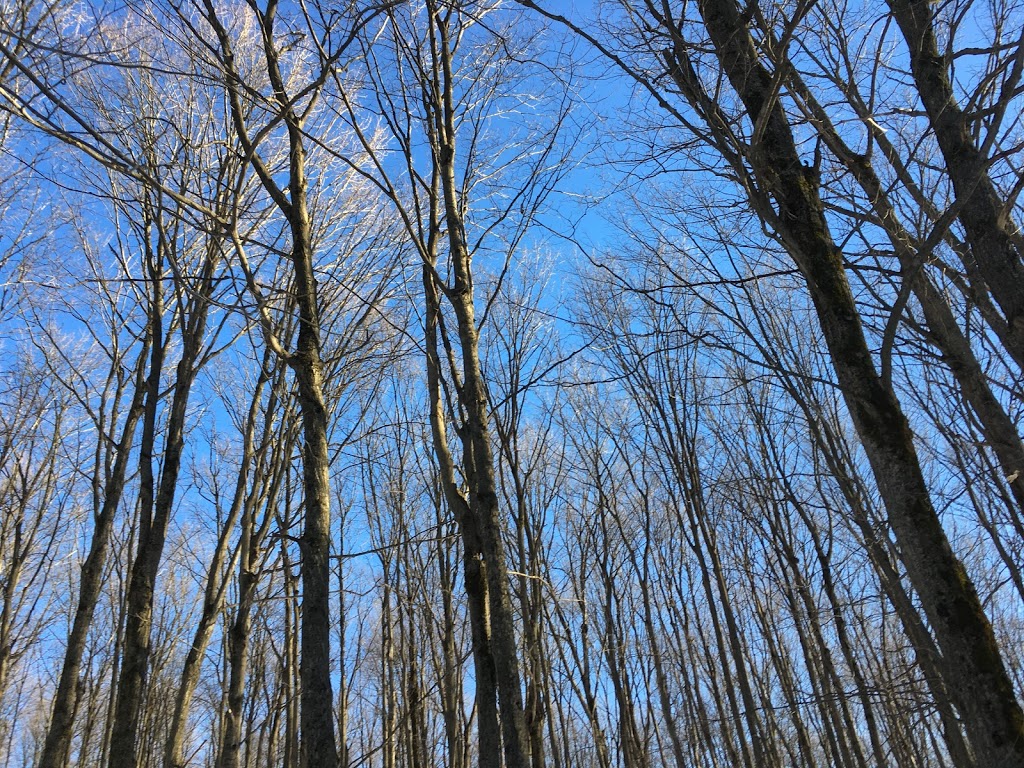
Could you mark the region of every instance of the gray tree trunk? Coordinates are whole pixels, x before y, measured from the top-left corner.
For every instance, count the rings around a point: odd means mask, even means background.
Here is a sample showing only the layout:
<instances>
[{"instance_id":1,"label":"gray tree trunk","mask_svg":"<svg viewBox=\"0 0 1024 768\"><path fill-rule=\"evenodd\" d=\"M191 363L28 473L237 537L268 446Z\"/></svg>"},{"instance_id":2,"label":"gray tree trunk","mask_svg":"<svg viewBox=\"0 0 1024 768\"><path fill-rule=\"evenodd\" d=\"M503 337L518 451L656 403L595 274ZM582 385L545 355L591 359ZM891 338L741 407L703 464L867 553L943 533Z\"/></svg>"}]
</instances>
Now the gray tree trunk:
<instances>
[{"instance_id":1,"label":"gray tree trunk","mask_svg":"<svg viewBox=\"0 0 1024 768\"><path fill-rule=\"evenodd\" d=\"M1009 767L1024 765L1024 719L994 635L972 582L951 548L931 500L914 446L909 425L891 388L886 387L876 372L844 270L843 260L829 233L815 172L801 165L791 130L775 96L774 81L758 59L754 43L732 0L702 0L699 9L723 70L742 101L752 122L761 130L760 138L751 146L749 161L777 206L778 231L805 278L845 400L875 476L910 577L935 632L943 656L941 667L980 764Z\"/></svg>"}]
</instances>

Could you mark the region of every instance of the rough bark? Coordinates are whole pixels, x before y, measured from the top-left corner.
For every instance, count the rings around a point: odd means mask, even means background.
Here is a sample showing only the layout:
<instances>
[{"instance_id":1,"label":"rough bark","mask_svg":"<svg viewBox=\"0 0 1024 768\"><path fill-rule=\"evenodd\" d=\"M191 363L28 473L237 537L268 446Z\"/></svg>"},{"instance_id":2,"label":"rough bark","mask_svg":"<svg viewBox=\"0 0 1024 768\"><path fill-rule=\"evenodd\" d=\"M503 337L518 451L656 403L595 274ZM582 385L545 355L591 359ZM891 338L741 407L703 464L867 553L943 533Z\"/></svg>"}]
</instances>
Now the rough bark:
<instances>
[{"instance_id":1,"label":"rough bark","mask_svg":"<svg viewBox=\"0 0 1024 768\"><path fill-rule=\"evenodd\" d=\"M334 768L338 765L330 652L330 503L328 438L330 411L325 397L320 314L314 259L303 123L282 72L274 27L278 5L276 0L268 0L263 11L253 4L260 28L267 76L271 85L277 115L286 130L288 153L288 183L284 189L275 181L249 135L240 77L237 71L230 36L211 1L204 2L206 17L218 38L233 124L253 170L287 221L291 234L290 255L294 299L298 312L298 329L294 352L286 352L268 324L268 317L261 317L268 346L281 354L293 371L303 437L303 471L304 521L300 539L302 594L300 625L300 732L299 765L303 768ZM249 289L259 292L253 283Z\"/></svg>"},{"instance_id":2,"label":"rough bark","mask_svg":"<svg viewBox=\"0 0 1024 768\"><path fill-rule=\"evenodd\" d=\"M163 321L163 267L158 260L162 253L147 253L148 266L152 295L150 313L153 341L147 379L139 462L140 485L138 537L137 550L130 569L128 587L125 597L125 627L120 672L117 679L110 738L109 768L133 768L136 763L136 743L148 661L153 592L156 570L163 547L161 519L154 519L157 492L154 465L157 436L156 422L166 348ZM176 389L175 398L180 401L181 396ZM168 447L172 441L168 430Z\"/></svg>"},{"instance_id":3,"label":"rough bark","mask_svg":"<svg viewBox=\"0 0 1024 768\"><path fill-rule=\"evenodd\" d=\"M925 266L933 244L916 240L903 226L885 188L867 157L852 150L841 137L824 110L794 70L790 69L788 80L809 114L818 133L839 160L852 174L866 194L870 205L892 244L905 280L920 304L930 339L943 355L943 359L978 419L982 431L998 460L1018 507L1024 511L1024 447L1013 421L996 397L968 340L958 324L948 303L931 279Z\"/></svg>"},{"instance_id":4,"label":"rough bark","mask_svg":"<svg viewBox=\"0 0 1024 768\"><path fill-rule=\"evenodd\" d=\"M987 158L972 138L969 122L956 100L945 59L939 52L932 16L935 5L927 0L887 0L908 45L911 69L917 89L941 152L956 195L955 204L970 248L969 261L964 265L973 283L981 282L980 289L989 291L1004 314L1006 330L995 329L1002 339L1007 350L1020 365L1024 365L1024 248L1021 236L1011 217L1011 208L1000 196L988 172ZM1019 62L1012 76L1018 82L1021 73Z\"/></svg>"},{"instance_id":5,"label":"rough bark","mask_svg":"<svg viewBox=\"0 0 1024 768\"><path fill-rule=\"evenodd\" d=\"M428 384L434 445L440 468L445 496L459 523L464 546L465 581L469 600L479 712L480 758L481 766L500 766L503 753L505 768L529 768L530 744L525 720L515 627L502 530L486 383L481 368L472 276L472 256L465 237L464 209L457 182L456 149L457 125L453 44L448 35L452 9L430 2L431 82L424 82L433 164L431 198L431 243L420 243L424 262L423 280L427 302L426 335ZM439 336L447 346L454 343L443 326L440 311L442 295L452 308L461 367L459 372L452 349L446 349L462 421L457 430L462 446L461 468L467 487L465 494L457 484L453 457L448 446L440 379ZM447 243L453 278L451 285L442 284L435 272L436 241L442 221L447 232Z\"/></svg>"},{"instance_id":6,"label":"rough bark","mask_svg":"<svg viewBox=\"0 0 1024 768\"><path fill-rule=\"evenodd\" d=\"M302 555L301 574L303 591L300 639L301 729L300 768L333 768L338 763L334 726L330 647L330 497L328 441L328 410L323 391L323 366L320 354L320 332L315 279L313 273L309 218L306 208L306 182L302 164L301 135L296 128L293 138L292 167L293 209L292 213L293 259L296 297L299 309L299 328L296 351L290 362L298 388L298 400L304 438L303 457L304 527L300 546Z\"/></svg>"},{"instance_id":7,"label":"rough bark","mask_svg":"<svg viewBox=\"0 0 1024 768\"><path fill-rule=\"evenodd\" d=\"M496 768L500 765L501 739L497 705L494 666L491 649L488 587L484 572L482 549L477 522L465 496L457 485L454 460L448 445L447 429L442 392L438 338L440 327L440 292L434 280L432 265L424 265L423 280L426 304L425 333L426 365L431 427L435 454L439 465L441 483L447 504L456 518L463 543L463 576L470 616L471 638L474 663L479 754L482 767L497 759Z\"/></svg>"},{"instance_id":8,"label":"rough bark","mask_svg":"<svg viewBox=\"0 0 1024 768\"><path fill-rule=\"evenodd\" d=\"M239 602L236 614L228 632L228 665L229 673L227 703L216 766L220 768L239 768L241 761L245 683L248 658L252 611L255 595L255 575L243 569L239 576Z\"/></svg>"},{"instance_id":9,"label":"rough bark","mask_svg":"<svg viewBox=\"0 0 1024 768\"><path fill-rule=\"evenodd\" d=\"M461 202L457 191L455 163L455 124L451 48L447 35L447 25L439 9L434 10L444 88L436 116L437 153L444 213L455 282L448 294L455 316L463 369L463 379L458 398L466 416L460 432L469 483L468 516L474 520L479 538L479 550L488 592L492 654L499 702L506 768L530 768L529 736L526 728L517 645L496 480L487 389L480 363L478 330L476 322L470 252L466 241Z\"/></svg>"},{"instance_id":10,"label":"rough bark","mask_svg":"<svg viewBox=\"0 0 1024 768\"><path fill-rule=\"evenodd\" d=\"M732 0L702 0L698 6L722 69L739 96L759 135L752 142L748 159L759 180L775 201L779 233L805 278L846 403L870 463L911 580L917 590L942 652L942 669L980 765L1024 766L1024 714L1018 704L992 629L971 580L953 551L931 500L913 442L909 425L891 388L886 386L875 369L845 272L842 257L830 236L814 170L801 165L791 130L777 100L773 79L758 59L752 39Z\"/></svg>"},{"instance_id":11,"label":"rough bark","mask_svg":"<svg viewBox=\"0 0 1024 768\"><path fill-rule=\"evenodd\" d=\"M911 597L907 592L891 555L887 535L876 528L877 515L869 514L865 499L867 494L861 489L836 428L829 422L824 410L809 391L801 387L799 382L787 377L785 387L804 415L812 438L822 456L831 476L835 478L850 510L852 521L861 534L864 546L884 592L896 612L913 647L942 722L944 740L955 765L959 768L974 768L975 764L964 739L960 724L952 705L947 686L939 668L940 654Z\"/></svg>"}]
</instances>

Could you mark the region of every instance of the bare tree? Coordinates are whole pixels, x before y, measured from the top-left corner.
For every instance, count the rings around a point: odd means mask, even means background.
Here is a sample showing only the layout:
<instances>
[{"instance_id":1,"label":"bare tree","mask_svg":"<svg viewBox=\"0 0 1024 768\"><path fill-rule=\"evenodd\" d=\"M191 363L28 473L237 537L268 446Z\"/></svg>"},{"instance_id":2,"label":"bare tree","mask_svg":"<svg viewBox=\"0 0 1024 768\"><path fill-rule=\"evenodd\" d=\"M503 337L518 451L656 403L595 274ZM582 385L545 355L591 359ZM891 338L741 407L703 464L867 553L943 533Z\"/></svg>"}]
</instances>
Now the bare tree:
<instances>
[{"instance_id":1,"label":"bare tree","mask_svg":"<svg viewBox=\"0 0 1024 768\"><path fill-rule=\"evenodd\" d=\"M916 90L945 163L945 168L956 195L949 209L961 221L970 250L963 264L978 296L990 294L1003 312L1002 322L993 326L1018 365L1024 365L1024 292L1024 245L1020 237L1017 200L1022 184L1010 174L1010 189L998 189L991 175L993 168L1002 165L1000 156L1016 150L1004 134L1008 129L1011 143L1019 130L1016 119L1006 126L1006 119L1020 103L1024 39L1012 21L1020 19L1019 8L999 3L994 9L993 38L987 51L991 58L977 91L968 94L968 111L964 112L954 91L951 65L957 52L952 41L960 23L919 0L894 0L887 4L905 39ZM941 51L936 26L947 25L947 52Z\"/></svg>"},{"instance_id":2,"label":"bare tree","mask_svg":"<svg viewBox=\"0 0 1024 768\"><path fill-rule=\"evenodd\" d=\"M10 359L18 368L2 372L0 391L3 413L0 417L0 704L3 708L5 725L0 735L0 749L5 753L18 718L17 708L11 711L8 695L14 679L27 672L22 667L41 639L41 632L59 617L54 605L54 588L61 577L59 566L67 539L67 530L78 515L74 498L80 486L74 480L67 457L74 455L74 445L80 438L69 394L34 361L28 349L13 350Z\"/></svg>"},{"instance_id":3,"label":"bare tree","mask_svg":"<svg viewBox=\"0 0 1024 768\"><path fill-rule=\"evenodd\" d=\"M845 401L869 460L912 582L919 594L942 653L941 669L964 721L977 759L994 764L1020 764L1024 719L997 642L974 585L952 548L931 499L909 424L890 383L876 367L846 273L842 250L836 244L823 206L820 169L802 162L792 121L778 95L783 76L768 68L753 36L748 16L730 0L699 2L694 17L687 9L650 3L636 13L642 43L652 55L650 66L672 81L669 90L631 69L680 126L718 151L755 211L788 253L805 280ZM680 110L680 101L693 110L685 116ZM611 53L601 42L588 35L603 51ZM611 52L613 59L628 68L621 58Z\"/></svg>"},{"instance_id":4,"label":"bare tree","mask_svg":"<svg viewBox=\"0 0 1024 768\"><path fill-rule=\"evenodd\" d=\"M256 65L257 80L252 83L235 52L240 44L232 22L210 1L197 8L218 44L211 52L224 84L233 128L246 161L287 224L287 257L291 267L290 289L295 301L297 326L294 350L288 350L288 340L280 338L269 317L268 301L258 284L235 220L227 226L262 325L265 343L288 363L295 375L304 439L304 529L300 540L303 591L301 646L301 765L332 766L337 764L331 673L329 578L330 531L330 504L328 435L331 422L330 406L325 394L324 329L318 284L306 130L325 83L329 81L354 34L369 18L356 14L315 28L309 15L295 23L308 25L278 28L277 3L273 0L261 8L254 5L246 13L262 49L262 61ZM375 311L383 280L368 295L356 296L356 328ZM288 159L283 173L288 181L280 183L274 157L267 154L266 145L281 139ZM198 43L204 39L204 32L182 13L178 19ZM309 34L309 47L296 51L289 50L291 36ZM295 79L306 64L314 65L313 77L304 83Z\"/></svg>"},{"instance_id":5,"label":"bare tree","mask_svg":"<svg viewBox=\"0 0 1024 768\"><path fill-rule=\"evenodd\" d=\"M398 169L373 147L354 99L343 102L371 160L367 174L393 202L421 265L424 296L424 348L433 443L446 502L460 525L464 545L463 564L473 635L481 764L497 764L503 749L507 768L525 768L529 761L529 742L523 710L521 679L496 476L488 387L481 364L480 338L486 310L478 320L474 260L496 248L501 280L558 174L558 130L562 111L544 118L539 136L528 127L499 150L489 132L502 108L525 112L512 86L519 71L517 55L506 52L509 46L530 45L516 40L506 10L486 4L446 5L428 2L421 8L389 8L382 30L365 44L373 102L401 159ZM461 448L460 456L453 452L448 430L452 422ZM490 23L501 24L501 34L489 31Z\"/></svg>"}]
</instances>

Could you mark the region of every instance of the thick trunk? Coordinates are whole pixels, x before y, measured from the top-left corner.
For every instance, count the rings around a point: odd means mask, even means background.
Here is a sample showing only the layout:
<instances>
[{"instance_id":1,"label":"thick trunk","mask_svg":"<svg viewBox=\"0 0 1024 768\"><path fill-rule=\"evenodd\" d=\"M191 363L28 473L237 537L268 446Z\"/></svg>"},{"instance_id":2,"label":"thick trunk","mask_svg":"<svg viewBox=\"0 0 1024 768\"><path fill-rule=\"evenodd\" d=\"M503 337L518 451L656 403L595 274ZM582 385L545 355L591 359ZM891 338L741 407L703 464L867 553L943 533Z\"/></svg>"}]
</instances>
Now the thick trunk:
<instances>
[{"instance_id":1,"label":"thick trunk","mask_svg":"<svg viewBox=\"0 0 1024 768\"><path fill-rule=\"evenodd\" d=\"M126 604L125 642L111 733L110 768L134 768L142 709L146 695L156 581L174 502L185 443L185 426L189 401L203 346L218 251L212 244L204 261L200 286L190 301L182 321L182 354L175 371L172 397L165 430L162 466L157 486L154 476L157 420L165 353L162 329L164 262L165 233L161 232L157 248L149 257L154 296L151 321L154 331L153 353L150 368L140 455L140 517L138 550L130 572Z\"/></svg>"},{"instance_id":2,"label":"thick trunk","mask_svg":"<svg viewBox=\"0 0 1024 768\"><path fill-rule=\"evenodd\" d=\"M849 457L839 448L842 444L835 427L829 424L824 416L825 410L794 383L790 381L785 386L805 415L813 438L824 459L826 466L837 482L850 510L850 516L863 538L864 546L884 592L894 609L913 648L942 723L945 742L954 763L959 768L974 768L974 763L963 737L961 726L952 706L946 683L939 669L940 654L911 597L904 588L900 574L890 556L887 535L877 530L874 516L869 515L864 502L865 496L852 472Z\"/></svg>"},{"instance_id":3,"label":"thick trunk","mask_svg":"<svg viewBox=\"0 0 1024 768\"><path fill-rule=\"evenodd\" d=\"M991 626L966 571L953 552L931 500L913 442L909 425L892 390L885 386L874 367L839 251L830 237L814 171L801 166L791 130L777 102L772 77L759 62L753 43L732 0L702 0L699 7L721 65L761 134L750 149L751 166L777 203L780 234L804 275L845 400L875 476L911 580L917 590L943 655L942 669L980 764L1006 767L1024 765L1024 714L1018 704Z\"/></svg>"},{"instance_id":4,"label":"thick trunk","mask_svg":"<svg viewBox=\"0 0 1024 768\"><path fill-rule=\"evenodd\" d=\"M920 305L926 321L928 333L978 419L986 441L997 457L1018 508L1024 511L1024 447L1013 421L996 397L969 341L958 324L948 303L929 276L924 263L929 256L929 244L917 241L904 228L883 184L866 156L855 152L846 144L824 110L795 71L788 79L814 119L815 128L827 145L852 174L866 194L873 210L892 244L904 276Z\"/></svg>"},{"instance_id":5,"label":"thick trunk","mask_svg":"<svg viewBox=\"0 0 1024 768\"><path fill-rule=\"evenodd\" d=\"M469 607L476 696L479 762L480 768L501 768L501 730L498 709L497 685L491 641L491 622L488 584L485 574L486 567L479 549L475 522L464 519L461 528L463 540L464 583Z\"/></svg>"},{"instance_id":6,"label":"thick trunk","mask_svg":"<svg viewBox=\"0 0 1024 768\"><path fill-rule=\"evenodd\" d=\"M150 623L152 612L153 584L163 543L158 517L155 513L157 490L154 470L157 435L157 417L166 347L163 325L163 273L156 256L150 252L148 256L152 295L150 313L153 342L147 381L140 451L140 485L138 539L137 551L131 565L128 587L124 600L125 629L120 671L116 682L110 738L109 768L133 768L136 764L136 745L149 651ZM180 403L182 390L175 388L175 401ZM167 444L170 451L171 437L168 430Z\"/></svg>"},{"instance_id":7,"label":"thick trunk","mask_svg":"<svg viewBox=\"0 0 1024 768\"><path fill-rule=\"evenodd\" d=\"M456 121L452 45L444 12L434 6L431 10L433 28L436 35L436 52L439 81L438 101L433 106L434 159L454 281L446 293L456 319L459 348L462 361L462 383L456 390L465 417L460 430L464 467L469 486L466 519L473 521L477 542L466 539L467 555L479 555L487 591L491 653L498 697L505 768L530 768L530 745L525 720L515 627L502 530L489 419L487 388L480 365L478 332L475 316L471 255L465 238L464 211L456 183Z\"/></svg>"},{"instance_id":8,"label":"thick trunk","mask_svg":"<svg viewBox=\"0 0 1024 768\"><path fill-rule=\"evenodd\" d=\"M227 698L227 710L224 715L223 730L221 736L220 749L216 764L216 768L240 768L243 727L243 713L245 685L251 623L251 615L255 594L255 576L244 569L239 578L239 604L228 634L228 660L229 674Z\"/></svg>"},{"instance_id":9,"label":"thick trunk","mask_svg":"<svg viewBox=\"0 0 1024 768\"><path fill-rule=\"evenodd\" d=\"M478 523L473 511L457 484L453 457L448 447L446 422L442 398L438 338L440 331L440 292L434 280L432 264L423 267L423 282L426 302L425 335L427 382L430 401L430 418L435 454L439 463L442 487L446 500L456 519L463 543L464 583L468 601L474 662L480 765L500 768L501 740L496 693L497 689L491 645L489 593Z\"/></svg>"},{"instance_id":10,"label":"thick trunk","mask_svg":"<svg viewBox=\"0 0 1024 768\"><path fill-rule=\"evenodd\" d=\"M304 439L303 457L304 525L301 542L302 607L300 637L301 731L300 768L334 768L337 764L331 676L329 579L330 525L328 430L328 412L323 392L323 377L316 312L316 300L311 259L297 250L295 259L301 316L297 351L291 364L295 373Z\"/></svg>"},{"instance_id":11,"label":"thick trunk","mask_svg":"<svg viewBox=\"0 0 1024 768\"><path fill-rule=\"evenodd\" d=\"M303 454L304 528L301 539L302 606L300 636L300 683L301 689L300 768L336 768L338 761L334 724L330 645L330 499L328 439L329 411L323 391L319 308L313 263L312 240L301 132L297 125L290 125L292 204L288 212L292 230L292 257L299 322L296 350L290 361L295 377L304 442Z\"/></svg>"},{"instance_id":12,"label":"thick trunk","mask_svg":"<svg viewBox=\"0 0 1024 768\"><path fill-rule=\"evenodd\" d=\"M518 653L505 552L501 535L502 525L496 489L494 463L488 426L488 403L480 369L477 334L472 305L472 292L461 294L456 307L465 374L463 402L467 415L464 431L464 443L471 449L474 483L470 493L470 515L477 523L480 549L486 582L490 617L490 640L499 704L506 768L530 768L529 739L526 726L518 661Z\"/></svg>"},{"instance_id":13,"label":"thick trunk","mask_svg":"<svg viewBox=\"0 0 1024 768\"><path fill-rule=\"evenodd\" d=\"M495 474L495 467L489 422L489 404L479 356L479 337L476 325L470 255L466 242L455 178L454 115L448 92L443 111L445 128L438 133L453 142L440 147L438 162L450 252L455 274L455 285L448 295L456 318L463 370L463 382L458 395L466 417L460 434L470 482L468 509L478 528L480 555L483 561L488 592L492 654L498 695L506 768L530 768L529 737L526 726L513 613L504 546L501 534L502 526ZM445 56L449 56L444 25L439 23ZM445 58L445 65L450 67L450 60Z\"/></svg>"},{"instance_id":14,"label":"thick trunk","mask_svg":"<svg viewBox=\"0 0 1024 768\"><path fill-rule=\"evenodd\" d=\"M300 628L300 688L299 761L301 768L334 768L338 766L330 653L330 502L328 437L330 414L324 391L321 334L306 167L303 119L289 93L288 82L282 71L274 27L278 3L269 2L262 11L253 3L260 28L266 72L273 91L276 114L288 133L288 183L282 187L274 179L250 138L231 39L212 2L205 0L205 14L219 42L232 118L241 145L258 178L289 223L294 298L298 311L298 331L295 351L286 354L266 315L261 315L267 345L285 357L294 374L303 436L304 525L300 540L302 593ZM260 294L254 282L249 289Z\"/></svg>"},{"instance_id":15,"label":"thick trunk","mask_svg":"<svg viewBox=\"0 0 1024 768\"><path fill-rule=\"evenodd\" d=\"M889 0L889 7L907 42L912 74L946 165L955 192L958 214L971 249L970 260L965 266L974 283L978 277L1003 312L1007 327L1000 335L1006 348L1019 364L1024 365L1024 257L1021 238L1010 217L1011 206L1001 199L988 173L986 159L973 140L967 118L957 103L944 57L940 54L932 20L933 3L928 0Z\"/></svg>"}]
</instances>

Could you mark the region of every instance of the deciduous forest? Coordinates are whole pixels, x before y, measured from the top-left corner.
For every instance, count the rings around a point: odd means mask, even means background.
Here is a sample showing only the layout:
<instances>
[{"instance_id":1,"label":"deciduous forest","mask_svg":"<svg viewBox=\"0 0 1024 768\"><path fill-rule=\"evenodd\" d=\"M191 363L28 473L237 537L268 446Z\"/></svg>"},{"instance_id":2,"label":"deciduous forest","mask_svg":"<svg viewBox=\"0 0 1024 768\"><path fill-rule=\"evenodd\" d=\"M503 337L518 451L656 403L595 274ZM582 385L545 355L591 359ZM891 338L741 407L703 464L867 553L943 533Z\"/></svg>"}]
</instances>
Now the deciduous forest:
<instances>
[{"instance_id":1,"label":"deciduous forest","mask_svg":"<svg viewBox=\"0 0 1024 768\"><path fill-rule=\"evenodd\" d=\"M1024 25L1022 0L0 0L0 768L1024 768Z\"/></svg>"}]
</instances>

